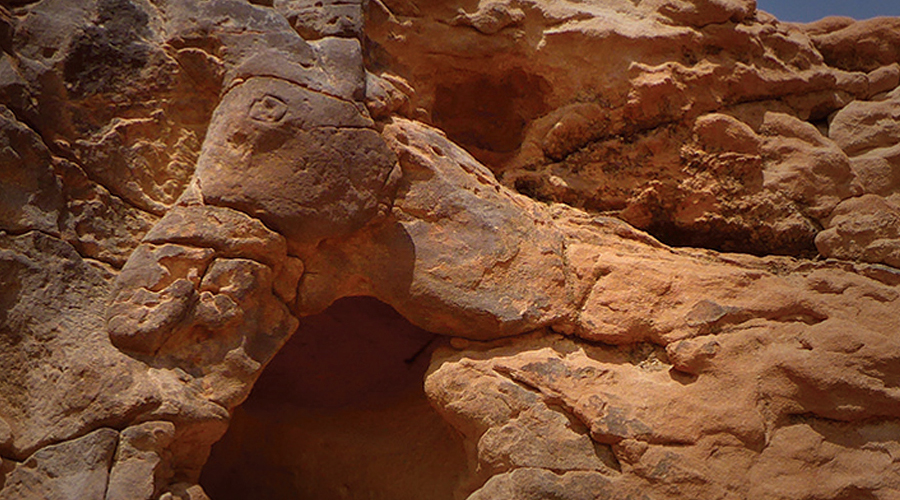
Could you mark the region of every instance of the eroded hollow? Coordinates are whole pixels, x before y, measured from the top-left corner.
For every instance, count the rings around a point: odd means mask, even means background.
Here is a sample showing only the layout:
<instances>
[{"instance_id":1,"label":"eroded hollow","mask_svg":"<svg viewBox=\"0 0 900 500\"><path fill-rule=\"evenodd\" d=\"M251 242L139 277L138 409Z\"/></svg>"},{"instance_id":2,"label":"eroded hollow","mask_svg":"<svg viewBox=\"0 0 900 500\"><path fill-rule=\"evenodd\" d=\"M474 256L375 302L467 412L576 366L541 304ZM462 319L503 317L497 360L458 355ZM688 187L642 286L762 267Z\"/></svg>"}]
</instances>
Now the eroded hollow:
<instances>
[{"instance_id":1,"label":"eroded hollow","mask_svg":"<svg viewBox=\"0 0 900 500\"><path fill-rule=\"evenodd\" d=\"M213 500L282 499L453 500L465 476L466 460L461 439L430 406L423 389L423 381L432 349L444 339L412 325L391 307L372 298L356 297L339 300L322 314L303 319L299 330L265 369L247 401L235 411L228 433L214 446L200 481Z\"/></svg>"},{"instance_id":2,"label":"eroded hollow","mask_svg":"<svg viewBox=\"0 0 900 500\"><path fill-rule=\"evenodd\" d=\"M525 128L530 121L546 112L549 108L544 100L550 86L546 80L537 75L530 74L519 68L515 68L499 75L471 74L461 81L443 83L437 86L432 114L434 123L448 134L451 139L465 147L478 158L479 152L510 153L520 148Z\"/></svg>"}]
</instances>

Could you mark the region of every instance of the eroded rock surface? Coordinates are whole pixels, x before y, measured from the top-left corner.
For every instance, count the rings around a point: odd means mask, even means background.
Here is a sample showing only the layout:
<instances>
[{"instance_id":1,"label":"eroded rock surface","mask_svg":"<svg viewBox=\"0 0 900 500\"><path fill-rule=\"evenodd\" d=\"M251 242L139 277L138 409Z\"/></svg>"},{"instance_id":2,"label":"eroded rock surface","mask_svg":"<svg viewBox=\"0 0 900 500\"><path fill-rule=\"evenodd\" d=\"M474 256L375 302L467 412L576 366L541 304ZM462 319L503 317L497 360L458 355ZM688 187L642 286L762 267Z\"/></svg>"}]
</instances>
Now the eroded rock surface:
<instances>
[{"instance_id":1,"label":"eroded rock surface","mask_svg":"<svg viewBox=\"0 0 900 500\"><path fill-rule=\"evenodd\" d=\"M566 1L296 0L43 0L0 3L0 499L223 500L238 498L627 499L895 499L900 491L900 69L896 19L829 18L806 26L779 22L747 0Z\"/></svg>"},{"instance_id":2,"label":"eroded rock surface","mask_svg":"<svg viewBox=\"0 0 900 500\"><path fill-rule=\"evenodd\" d=\"M711 2L514 2L498 1L461 4L384 2L391 15L373 16L368 29L379 48L377 60L397 73L416 90L412 98L413 116L427 117L488 164L507 186L536 198L614 214L672 244L763 254L809 255L815 252L813 240L836 201L863 193L849 182L848 151L828 128L829 115L845 107L863 106L896 87L896 51L890 48L892 20L841 23L827 34L823 27L782 24L743 1ZM760 136L755 142L749 131L709 141L719 114L734 117L734 127L747 127ZM866 55L836 55L865 45Z\"/></svg>"}]
</instances>

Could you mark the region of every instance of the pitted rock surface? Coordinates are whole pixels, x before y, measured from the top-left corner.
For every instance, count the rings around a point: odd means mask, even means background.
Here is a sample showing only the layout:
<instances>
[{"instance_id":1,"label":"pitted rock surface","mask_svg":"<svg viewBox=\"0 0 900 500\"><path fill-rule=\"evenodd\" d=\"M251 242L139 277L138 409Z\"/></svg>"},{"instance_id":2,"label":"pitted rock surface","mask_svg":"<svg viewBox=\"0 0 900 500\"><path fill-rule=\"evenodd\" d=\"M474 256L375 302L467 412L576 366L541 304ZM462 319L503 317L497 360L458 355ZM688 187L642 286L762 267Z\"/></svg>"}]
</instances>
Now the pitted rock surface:
<instances>
[{"instance_id":1,"label":"pitted rock surface","mask_svg":"<svg viewBox=\"0 0 900 500\"><path fill-rule=\"evenodd\" d=\"M488 0L473 2L418 0L44 0L0 2L0 466L0 499L195 500L251 498L382 499L895 499L900 492L900 103L896 19L830 18L806 25L782 23L746 0Z\"/></svg>"}]
</instances>

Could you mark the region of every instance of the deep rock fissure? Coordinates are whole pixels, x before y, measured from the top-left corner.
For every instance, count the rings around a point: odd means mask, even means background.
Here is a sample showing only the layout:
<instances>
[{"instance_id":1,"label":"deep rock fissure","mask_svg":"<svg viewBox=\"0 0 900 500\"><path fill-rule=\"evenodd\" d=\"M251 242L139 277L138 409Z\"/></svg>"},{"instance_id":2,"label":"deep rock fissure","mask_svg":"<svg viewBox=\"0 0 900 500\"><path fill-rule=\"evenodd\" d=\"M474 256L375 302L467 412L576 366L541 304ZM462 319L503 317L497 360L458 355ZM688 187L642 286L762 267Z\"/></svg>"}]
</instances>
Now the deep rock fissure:
<instances>
[{"instance_id":1,"label":"deep rock fissure","mask_svg":"<svg viewBox=\"0 0 900 500\"><path fill-rule=\"evenodd\" d=\"M444 343L445 338L416 327L387 305L371 297L342 298L321 314L303 318L299 329L264 370L246 402L235 410L227 434L215 445L201 476L201 483L213 500L265 499L335 499L448 500L461 497L468 465L461 437L432 408L424 394L423 381L433 349Z\"/></svg>"}]
</instances>

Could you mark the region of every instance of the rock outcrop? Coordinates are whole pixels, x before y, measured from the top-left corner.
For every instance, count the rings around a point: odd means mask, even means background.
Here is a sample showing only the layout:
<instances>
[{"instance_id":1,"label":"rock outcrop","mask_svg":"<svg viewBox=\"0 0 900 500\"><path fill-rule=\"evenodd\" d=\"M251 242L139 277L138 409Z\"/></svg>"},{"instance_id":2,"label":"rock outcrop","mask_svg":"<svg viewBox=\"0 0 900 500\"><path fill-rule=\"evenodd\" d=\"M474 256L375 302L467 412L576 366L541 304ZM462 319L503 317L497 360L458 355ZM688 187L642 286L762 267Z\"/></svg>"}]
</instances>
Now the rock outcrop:
<instances>
[{"instance_id":1,"label":"rock outcrop","mask_svg":"<svg viewBox=\"0 0 900 500\"><path fill-rule=\"evenodd\" d=\"M900 495L900 53L896 19L829 18L806 25L779 22L748 0L488 0L463 2L422 0L6 0L0 8L0 499L189 500L245 498L388 499L894 499Z\"/></svg>"}]
</instances>

